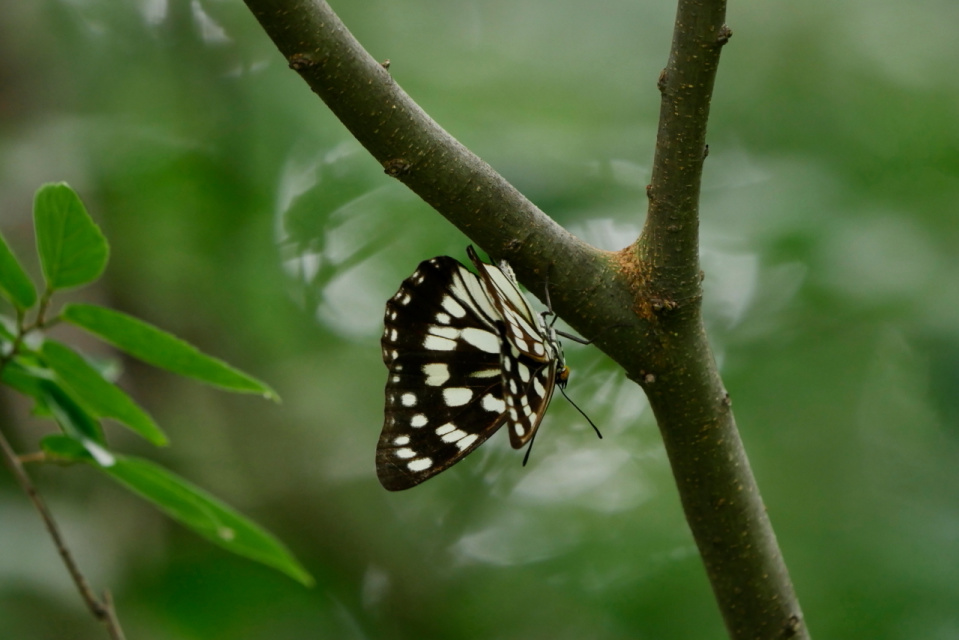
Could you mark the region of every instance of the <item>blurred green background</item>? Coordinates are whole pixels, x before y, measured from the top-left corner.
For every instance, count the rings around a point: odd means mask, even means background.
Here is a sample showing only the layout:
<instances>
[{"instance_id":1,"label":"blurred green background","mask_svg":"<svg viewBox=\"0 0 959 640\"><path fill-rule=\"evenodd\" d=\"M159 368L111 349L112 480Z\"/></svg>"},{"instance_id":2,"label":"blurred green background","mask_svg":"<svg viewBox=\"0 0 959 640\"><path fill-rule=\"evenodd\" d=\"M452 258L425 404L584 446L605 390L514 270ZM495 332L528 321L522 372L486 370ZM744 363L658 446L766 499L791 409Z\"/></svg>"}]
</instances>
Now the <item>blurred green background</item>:
<instances>
[{"instance_id":1,"label":"blurred green background","mask_svg":"<svg viewBox=\"0 0 959 640\"><path fill-rule=\"evenodd\" d=\"M561 398L550 410L528 468L499 436L452 470L407 493L388 494L372 469L386 379L378 345L383 304L421 259L444 253L463 259L467 239L381 171L291 70L240 2L203 0L45 0L5 4L0 21L0 228L36 275L30 214L33 191L44 181L66 180L77 190L112 244L112 259L103 283L71 297L104 303L147 319L271 383L285 399L282 404L222 394L124 360L122 382L172 436L173 447L158 451L114 427L115 448L159 461L229 502L282 538L318 580L314 590L210 546L87 469L42 468L32 471L95 587L112 589L129 639L723 638L722 624L680 509L658 434L640 393L595 349L569 345L570 393L604 431L602 442ZM959 39L959 5L947 0L910 5L890 0L788 3L732 0L727 18L735 35L723 54L713 105L702 207L702 250L709 330L746 446L813 634L819 638L948 639L959 637L959 229ZM675 8L672 2L382 1L332 3L350 29L427 111L568 229L605 249L631 243L642 223L659 102L655 81L666 60ZM0 618L5 638L103 639L106 635L84 610L34 512L5 472L0 475ZM0 398L3 427L22 452L32 450L51 425L29 417L29 406L6 392ZM112 355L72 334L59 333L99 356Z\"/></svg>"}]
</instances>

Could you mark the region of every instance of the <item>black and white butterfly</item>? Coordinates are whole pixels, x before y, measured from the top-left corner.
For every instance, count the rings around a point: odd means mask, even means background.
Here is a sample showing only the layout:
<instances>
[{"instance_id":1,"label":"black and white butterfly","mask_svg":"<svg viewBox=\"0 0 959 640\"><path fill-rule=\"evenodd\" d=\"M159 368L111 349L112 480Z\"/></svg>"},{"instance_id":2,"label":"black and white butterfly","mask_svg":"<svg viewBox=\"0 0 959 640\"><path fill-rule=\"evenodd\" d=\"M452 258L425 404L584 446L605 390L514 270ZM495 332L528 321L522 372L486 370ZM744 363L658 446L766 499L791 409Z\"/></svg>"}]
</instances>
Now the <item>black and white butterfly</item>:
<instances>
[{"instance_id":1,"label":"black and white butterfly","mask_svg":"<svg viewBox=\"0 0 959 640\"><path fill-rule=\"evenodd\" d=\"M512 270L505 261L497 265L483 263L470 245L466 251L477 270L478 276L452 257L440 256L424 261L386 304L382 351L389 374L385 392L385 419L376 454L377 476L387 490L402 490L416 485L459 462L505 424L514 449L530 443L544 415L556 386L565 387L569 374L556 330L545 319L550 312L536 313L520 291Z\"/></svg>"}]
</instances>

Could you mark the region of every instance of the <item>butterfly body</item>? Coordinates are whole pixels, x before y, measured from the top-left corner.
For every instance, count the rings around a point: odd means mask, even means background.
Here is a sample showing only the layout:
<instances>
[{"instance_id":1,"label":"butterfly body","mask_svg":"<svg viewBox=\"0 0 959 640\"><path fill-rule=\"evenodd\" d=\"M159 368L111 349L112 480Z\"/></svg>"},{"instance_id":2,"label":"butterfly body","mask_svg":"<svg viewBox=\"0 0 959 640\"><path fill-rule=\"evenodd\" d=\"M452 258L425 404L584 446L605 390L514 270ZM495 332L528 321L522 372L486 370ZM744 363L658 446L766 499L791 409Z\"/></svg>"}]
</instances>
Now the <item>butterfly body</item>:
<instances>
[{"instance_id":1,"label":"butterfly body","mask_svg":"<svg viewBox=\"0 0 959 640\"><path fill-rule=\"evenodd\" d=\"M479 274L474 274L455 259L443 255L423 262L387 303L382 348L388 372L384 424L376 452L377 476L388 490L408 489L452 466L480 445L505 424L513 447L518 449L529 443L542 420L556 385L564 386L568 376L561 346L544 314L536 314L519 289L511 269L504 263L493 265L482 262L471 246L466 250Z\"/></svg>"}]
</instances>

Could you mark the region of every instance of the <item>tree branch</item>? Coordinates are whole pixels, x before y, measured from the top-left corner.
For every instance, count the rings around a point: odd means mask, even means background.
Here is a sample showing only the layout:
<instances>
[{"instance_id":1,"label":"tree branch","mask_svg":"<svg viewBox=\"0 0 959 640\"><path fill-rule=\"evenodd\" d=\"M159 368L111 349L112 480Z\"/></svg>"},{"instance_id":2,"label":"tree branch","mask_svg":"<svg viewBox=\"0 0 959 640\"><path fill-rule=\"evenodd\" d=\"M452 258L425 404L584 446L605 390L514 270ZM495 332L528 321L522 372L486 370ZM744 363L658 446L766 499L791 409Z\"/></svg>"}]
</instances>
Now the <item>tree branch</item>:
<instances>
[{"instance_id":1,"label":"tree branch","mask_svg":"<svg viewBox=\"0 0 959 640\"><path fill-rule=\"evenodd\" d=\"M287 60L344 125L383 167L386 173L402 182L493 255L509 258L548 236L551 244L559 240L568 245L583 245L549 218L489 166L440 127L393 80L385 66L371 57L348 31L326 2L310 0L246 0L247 5Z\"/></svg>"},{"instance_id":2,"label":"tree branch","mask_svg":"<svg viewBox=\"0 0 959 640\"><path fill-rule=\"evenodd\" d=\"M364 51L325 2L313 0L246 0L247 5L287 60L391 177L397 178L495 257L508 259L523 282L536 294L546 278L555 311L623 367L629 377L644 388L661 430L688 521L699 548L730 636L737 639L808 638L801 612L735 426L729 402L707 342L700 312L701 290L698 257L698 205L709 106L720 50L731 34L724 24L725 0L680 0L670 60L661 78L662 106L646 226L636 245L614 254L599 251L572 237L526 199L503 178L430 119L391 78L387 70Z\"/></svg>"},{"instance_id":3,"label":"tree branch","mask_svg":"<svg viewBox=\"0 0 959 640\"><path fill-rule=\"evenodd\" d=\"M732 638L808 638L808 634L799 605L735 423L730 400L720 378L707 341L700 311L701 296L698 237L699 215L698 207L703 163L707 155L706 130L713 87L721 50L732 34L725 23L726 0L679 0L669 60L659 79L662 101L646 223L635 256L642 269L646 317L657 317L659 348L653 348L651 372L643 385L661 431L686 514L729 633Z\"/></svg>"}]
</instances>

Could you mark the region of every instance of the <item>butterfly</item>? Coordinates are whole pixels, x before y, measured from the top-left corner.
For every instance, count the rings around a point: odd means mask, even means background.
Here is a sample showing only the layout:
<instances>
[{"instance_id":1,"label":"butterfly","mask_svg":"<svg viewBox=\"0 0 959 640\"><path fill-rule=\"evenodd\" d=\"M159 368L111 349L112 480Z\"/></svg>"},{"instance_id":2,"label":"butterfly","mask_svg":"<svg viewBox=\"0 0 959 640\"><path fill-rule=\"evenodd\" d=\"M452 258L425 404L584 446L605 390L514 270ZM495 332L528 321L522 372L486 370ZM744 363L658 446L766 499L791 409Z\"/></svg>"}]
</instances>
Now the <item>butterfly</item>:
<instances>
[{"instance_id":1,"label":"butterfly","mask_svg":"<svg viewBox=\"0 0 959 640\"><path fill-rule=\"evenodd\" d=\"M536 313L519 289L513 271L506 262L491 264L482 262L471 245L466 251L478 273L474 273L452 257L440 256L422 262L386 305L382 343L383 360L389 370L385 393L384 424L376 450L376 471L381 484L388 490L403 490L414 486L456 464L506 424L512 448L520 449L532 441L556 387L564 388L570 375L556 331L546 318L552 311Z\"/></svg>"}]
</instances>

